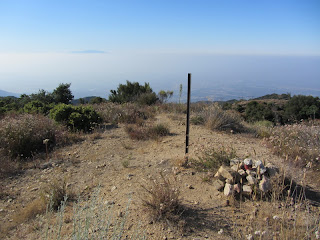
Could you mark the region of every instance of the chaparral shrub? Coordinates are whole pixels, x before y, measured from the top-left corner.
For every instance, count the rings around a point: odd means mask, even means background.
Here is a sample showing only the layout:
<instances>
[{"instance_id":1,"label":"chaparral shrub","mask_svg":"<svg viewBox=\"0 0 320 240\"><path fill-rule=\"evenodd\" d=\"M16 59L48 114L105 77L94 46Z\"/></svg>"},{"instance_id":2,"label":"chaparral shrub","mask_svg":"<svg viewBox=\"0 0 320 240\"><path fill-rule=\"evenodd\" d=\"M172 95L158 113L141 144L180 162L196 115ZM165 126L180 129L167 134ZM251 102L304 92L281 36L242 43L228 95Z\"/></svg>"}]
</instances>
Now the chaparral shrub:
<instances>
[{"instance_id":1,"label":"chaparral shrub","mask_svg":"<svg viewBox=\"0 0 320 240\"><path fill-rule=\"evenodd\" d=\"M42 141L49 138L49 145L53 147L56 143L57 134L60 134L60 130L58 126L50 119L42 115L20 114L18 115L8 115L0 120L0 149L1 153L12 158L21 157L30 157L34 154L40 152L45 152L46 148Z\"/></svg>"},{"instance_id":2,"label":"chaparral shrub","mask_svg":"<svg viewBox=\"0 0 320 240\"><path fill-rule=\"evenodd\" d=\"M63 104L58 104L60 105L56 105L50 112L50 115L56 122L61 123L65 125L74 131L80 130L83 131L87 132L92 130L95 125L102 122L102 120L100 116L92 107L86 106L87 107L79 106L75 106Z\"/></svg>"}]
</instances>

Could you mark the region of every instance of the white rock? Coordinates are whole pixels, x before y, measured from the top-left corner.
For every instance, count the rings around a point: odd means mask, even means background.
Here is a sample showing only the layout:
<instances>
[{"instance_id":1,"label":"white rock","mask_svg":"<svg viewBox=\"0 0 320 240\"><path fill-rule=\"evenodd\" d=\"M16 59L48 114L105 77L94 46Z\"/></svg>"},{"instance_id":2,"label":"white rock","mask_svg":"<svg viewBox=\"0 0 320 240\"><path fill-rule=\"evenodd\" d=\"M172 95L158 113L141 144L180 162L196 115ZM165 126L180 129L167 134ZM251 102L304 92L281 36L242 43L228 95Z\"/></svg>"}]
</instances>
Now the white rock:
<instances>
[{"instance_id":1,"label":"white rock","mask_svg":"<svg viewBox=\"0 0 320 240\"><path fill-rule=\"evenodd\" d=\"M241 191L241 187L239 183L238 184L234 184L233 187L234 191L238 193L242 192Z\"/></svg>"},{"instance_id":2,"label":"white rock","mask_svg":"<svg viewBox=\"0 0 320 240\"><path fill-rule=\"evenodd\" d=\"M249 185L253 185L257 183L257 179L251 175L248 175L246 178L248 182Z\"/></svg>"},{"instance_id":3,"label":"white rock","mask_svg":"<svg viewBox=\"0 0 320 240\"><path fill-rule=\"evenodd\" d=\"M239 169L238 172L240 175L241 176L247 175L246 174L246 173L243 169Z\"/></svg>"},{"instance_id":4,"label":"white rock","mask_svg":"<svg viewBox=\"0 0 320 240\"><path fill-rule=\"evenodd\" d=\"M234 178L234 171L227 167L223 166L221 166L218 171L219 175L219 177L223 177L225 179L229 179L233 180Z\"/></svg>"},{"instance_id":5,"label":"white rock","mask_svg":"<svg viewBox=\"0 0 320 240\"><path fill-rule=\"evenodd\" d=\"M252 159L251 158L247 158L244 160L244 164L247 165L252 165Z\"/></svg>"},{"instance_id":6,"label":"white rock","mask_svg":"<svg viewBox=\"0 0 320 240\"><path fill-rule=\"evenodd\" d=\"M224 182L222 182L222 181L218 179L214 181L212 185L213 185L214 189L218 190L218 191L222 189L224 186Z\"/></svg>"},{"instance_id":7,"label":"white rock","mask_svg":"<svg viewBox=\"0 0 320 240\"><path fill-rule=\"evenodd\" d=\"M115 191L117 188L118 187L114 186L111 188L111 192Z\"/></svg>"},{"instance_id":8,"label":"white rock","mask_svg":"<svg viewBox=\"0 0 320 240\"><path fill-rule=\"evenodd\" d=\"M247 194L251 194L252 193L252 189L251 186L247 185L243 185L242 188L243 193Z\"/></svg>"},{"instance_id":9,"label":"white rock","mask_svg":"<svg viewBox=\"0 0 320 240\"><path fill-rule=\"evenodd\" d=\"M226 183L224 190L224 194L225 196L229 196L233 194L233 185L232 185L228 183Z\"/></svg>"}]
</instances>

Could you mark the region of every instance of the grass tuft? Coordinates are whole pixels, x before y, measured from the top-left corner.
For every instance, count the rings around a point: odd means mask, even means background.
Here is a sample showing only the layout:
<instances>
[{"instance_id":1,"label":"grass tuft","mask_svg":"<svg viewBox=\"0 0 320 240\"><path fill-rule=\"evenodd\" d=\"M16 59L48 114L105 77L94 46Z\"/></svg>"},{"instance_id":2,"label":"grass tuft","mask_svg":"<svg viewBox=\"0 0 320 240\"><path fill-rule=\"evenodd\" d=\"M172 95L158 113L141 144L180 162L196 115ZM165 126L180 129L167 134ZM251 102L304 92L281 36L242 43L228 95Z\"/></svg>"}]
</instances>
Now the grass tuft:
<instances>
[{"instance_id":1,"label":"grass tuft","mask_svg":"<svg viewBox=\"0 0 320 240\"><path fill-rule=\"evenodd\" d=\"M144 199L142 199L143 204L149 212L152 219L156 221L174 221L178 220L181 215L183 211L183 207L180 200L180 193L177 187L167 178L160 172L160 179L154 180L151 187L142 186L145 191L146 191L147 195Z\"/></svg>"},{"instance_id":2,"label":"grass tuft","mask_svg":"<svg viewBox=\"0 0 320 240\"><path fill-rule=\"evenodd\" d=\"M131 139L138 140L145 140L152 139L156 140L162 137L166 136L170 134L169 128L166 126L162 124L158 124L154 126L149 126L141 125L143 126L135 125L127 125L125 129Z\"/></svg>"},{"instance_id":3,"label":"grass tuft","mask_svg":"<svg viewBox=\"0 0 320 240\"><path fill-rule=\"evenodd\" d=\"M229 165L231 159L236 157L236 151L233 149L227 149L223 147L218 147L220 148L211 148L202 150L198 159L193 159L192 161L192 165L197 169L201 171L215 171L222 165Z\"/></svg>"}]
</instances>

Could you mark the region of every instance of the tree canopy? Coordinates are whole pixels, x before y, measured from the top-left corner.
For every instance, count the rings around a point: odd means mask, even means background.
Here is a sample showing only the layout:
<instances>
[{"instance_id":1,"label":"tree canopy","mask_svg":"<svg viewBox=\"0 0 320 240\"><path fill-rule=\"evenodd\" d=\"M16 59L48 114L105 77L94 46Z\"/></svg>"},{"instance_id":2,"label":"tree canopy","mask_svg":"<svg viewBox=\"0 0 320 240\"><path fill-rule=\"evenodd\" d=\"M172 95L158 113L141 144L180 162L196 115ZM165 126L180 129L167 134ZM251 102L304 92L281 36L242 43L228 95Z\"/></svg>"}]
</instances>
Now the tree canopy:
<instances>
[{"instance_id":1,"label":"tree canopy","mask_svg":"<svg viewBox=\"0 0 320 240\"><path fill-rule=\"evenodd\" d=\"M146 104L150 105L155 103L158 99L156 95L153 91L148 82L143 85L141 85L137 82L133 82L133 83L127 80L126 84L119 84L117 90L110 90L111 94L109 96L109 100L112 102L122 103L131 102L137 102L142 104Z\"/></svg>"}]
</instances>

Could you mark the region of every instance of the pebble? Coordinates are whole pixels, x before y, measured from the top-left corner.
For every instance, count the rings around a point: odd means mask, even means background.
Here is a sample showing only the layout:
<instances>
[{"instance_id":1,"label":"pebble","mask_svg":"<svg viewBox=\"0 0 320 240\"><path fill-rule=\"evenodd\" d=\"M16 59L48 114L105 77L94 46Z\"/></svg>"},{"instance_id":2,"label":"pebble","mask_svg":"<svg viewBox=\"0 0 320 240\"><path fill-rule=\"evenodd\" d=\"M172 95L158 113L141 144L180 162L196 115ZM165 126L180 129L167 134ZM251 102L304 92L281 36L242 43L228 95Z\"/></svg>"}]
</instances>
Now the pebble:
<instances>
[{"instance_id":1,"label":"pebble","mask_svg":"<svg viewBox=\"0 0 320 240\"><path fill-rule=\"evenodd\" d=\"M114 186L111 188L111 192L115 191L117 188L118 187Z\"/></svg>"},{"instance_id":2,"label":"pebble","mask_svg":"<svg viewBox=\"0 0 320 240\"><path fill-rule=\"evenodd\" d=\"M103 203L106 205L114 205L116 203L113 201L108 201L108 200Z\"/></svg>"}]
</instances>

